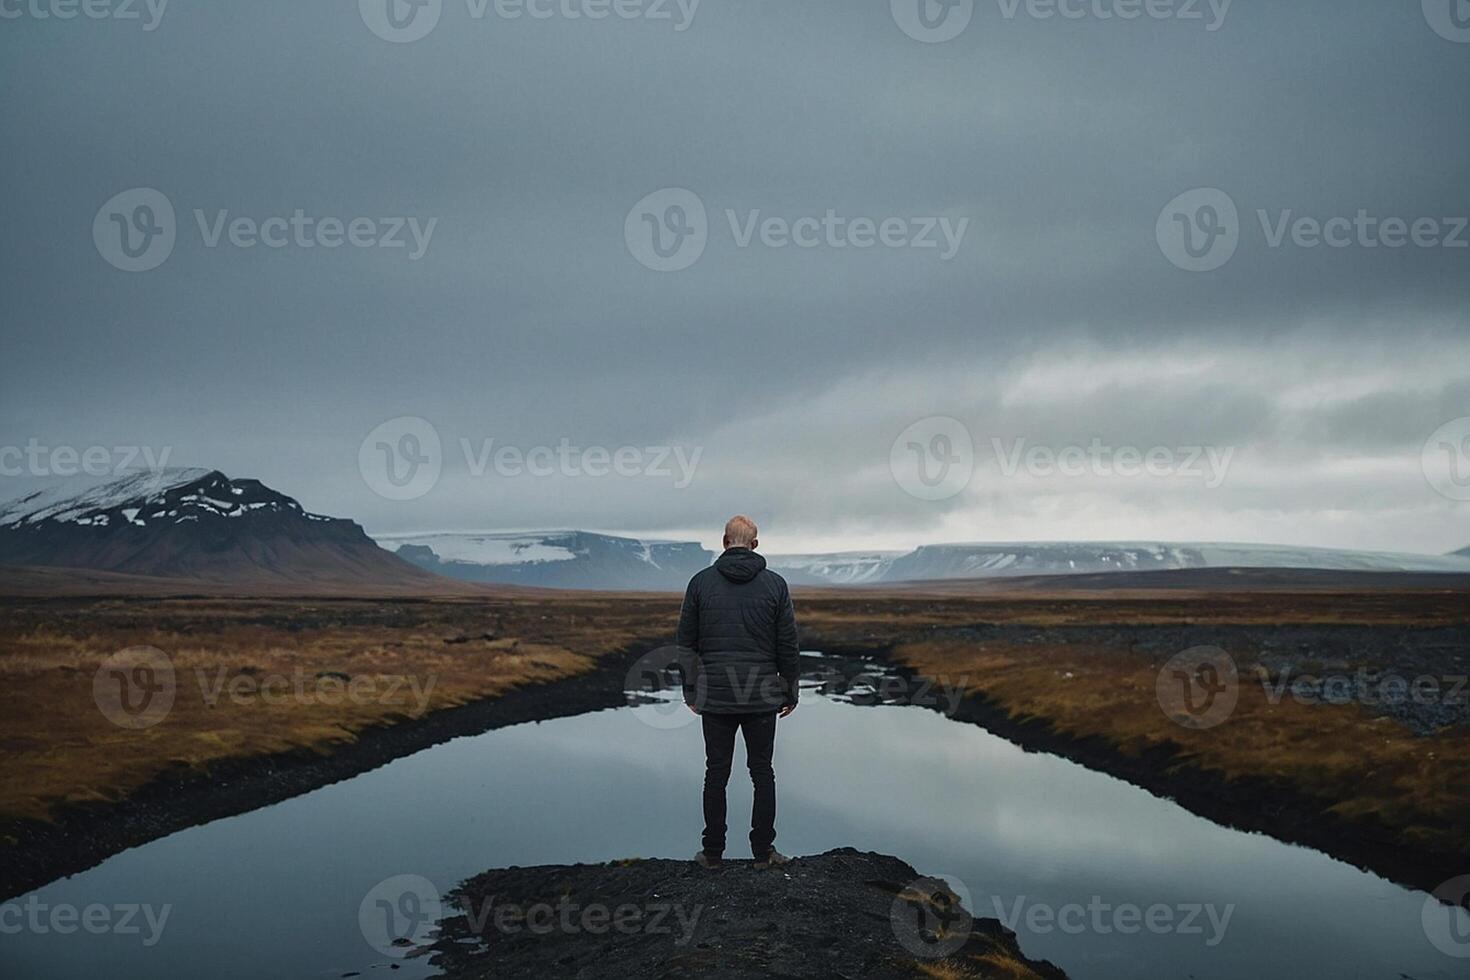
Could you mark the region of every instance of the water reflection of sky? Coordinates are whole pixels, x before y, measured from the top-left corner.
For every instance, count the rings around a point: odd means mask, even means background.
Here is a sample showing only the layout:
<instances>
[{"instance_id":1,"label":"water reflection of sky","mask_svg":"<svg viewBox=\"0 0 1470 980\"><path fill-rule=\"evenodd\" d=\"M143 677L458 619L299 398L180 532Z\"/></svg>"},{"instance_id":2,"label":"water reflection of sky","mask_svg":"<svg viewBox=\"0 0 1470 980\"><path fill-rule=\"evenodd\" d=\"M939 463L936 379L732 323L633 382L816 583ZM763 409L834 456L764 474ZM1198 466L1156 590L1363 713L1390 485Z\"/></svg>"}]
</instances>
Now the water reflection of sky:
<instances>
[{"instance_id":1,"label":"water reflection of sky","mask_svg":"<svg viewBox=\"0 0 1470 980\"><path fill-rule=\"evenodd\" d=\"M1035 934L1019 929L1027 953L1054 960L1077 978L1398 978L1402 973L1419 980L1466 976L1466 961L1450 959L1430 946L1419 923L1424 898L1314 852L1217 827L1136 788L1052 756L1030 754L977 728L917 708L859 707L810 696L780 728L777 747L780 847L796 855L847 845L896 854L923 871L962 881L982 915L1013 906L1087 904L1096 896L1111 904L1235 904L1224 941L1210 949L1201 935ZM599 861L631 856L688 857L698 847L702 748L697 724L657 729L626 709L516 727L453 741L282 804L173 835L35 893L45 902L172 904L161 943L145 950L136 936L0 934L0 975L37 978L334 977L351 970L386 977L386 960L366 944L356 924L359 903L373 885L392 874L421 874L445 891L468 874L499 865ZM751 800L748 783L738 771L731 785L732 856ZM412 962L391 976L410 979L425 972Z\"/></svg>"}]
</instances>

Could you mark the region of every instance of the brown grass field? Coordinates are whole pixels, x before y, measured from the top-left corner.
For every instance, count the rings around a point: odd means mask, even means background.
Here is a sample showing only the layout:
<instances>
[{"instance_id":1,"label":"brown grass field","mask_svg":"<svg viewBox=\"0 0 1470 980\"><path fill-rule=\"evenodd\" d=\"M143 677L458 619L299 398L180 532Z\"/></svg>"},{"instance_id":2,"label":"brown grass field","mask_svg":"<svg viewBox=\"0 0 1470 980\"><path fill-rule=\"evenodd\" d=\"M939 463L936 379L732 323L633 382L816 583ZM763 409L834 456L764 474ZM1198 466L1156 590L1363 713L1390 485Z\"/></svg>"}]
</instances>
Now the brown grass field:
<instances>
[{"instance_id":1,"label":"brown grass field","mask_svg":"<svg viewBox=\"0 0 1470 980\"><path fill-rule=\"evenodd\" d=\"M302 748L325 753L357 739L364 730L589 670L601 656L670 641L680 598L672 595L527 592L439 598L15 598L0 609L0 678L9 700L0 722L0 818L46 820L70 803L120 800L167 770ZM884 655L921 673L955 680L1013 718L1038 722L1062 736L1099 739L1121 755L1145 758L1162 746L1171 750L1167 766L1289 787L1347 821L1369 821L1387 828L1393 843L1470 862L1470 726L1459 724L1425 736L1362 705L1270 704L1259 684L1242 683L1238 708L1226 724L1197 732L1167 719L1154 697L1160 654L1135 640L1145 630L1227 627L1362 628L1387 637L1431 627L1470 637L1470 591L1463 588L1338 591L1329 588L1238 590L963 589L948 585L944 589L798 590L797 601L805 648ZM172 658L178 679L175 706L162 724L135 732L109 723L93 699L93 677L104 659L122 648L154 646ZM261 685L269 678L302 679L307 695L267 696ZM373 696L342 697L345 684L370 680Z\"/></svg>"},{"instance_id":2,"label":"brown grass field","mask_svg":"<svg viewBox=\"0 0 1470 980\"><path fill-rule=\"evenodd\" d=\"M172 766L206 769L212 761L306 748L327 753L367 729L503 693L512 687L560 679L586 671L598 656L656 633L644 604L597 597L551 602L511 597L475 600L106 599L19 603L0 614L0 682L9 693L9 708L0 718L0 817L44 819L66 803L119 799ZM93 697L93 677L106 656L133 646L151 646L168 654L176 671L175 704L161 723L138 731L117 726L101 714ZM668 599L650 604L670 622L678 604ZM359 684L356 697L346 685Z\"/></svg>"}]
</instances>

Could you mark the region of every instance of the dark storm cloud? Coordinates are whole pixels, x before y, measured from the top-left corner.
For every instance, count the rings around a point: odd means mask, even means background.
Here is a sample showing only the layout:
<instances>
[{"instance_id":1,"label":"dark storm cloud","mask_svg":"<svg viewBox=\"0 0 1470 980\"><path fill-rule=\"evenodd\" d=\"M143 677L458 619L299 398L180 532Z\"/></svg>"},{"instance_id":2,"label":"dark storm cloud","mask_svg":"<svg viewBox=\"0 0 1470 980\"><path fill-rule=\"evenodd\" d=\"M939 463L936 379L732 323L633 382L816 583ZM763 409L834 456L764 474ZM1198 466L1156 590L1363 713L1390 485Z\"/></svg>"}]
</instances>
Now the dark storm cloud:
<instances>
[{"instance_id":1,"label":"dark storm cloud","mask_svg":"<svg viewBox=\"0 0 1470 980\"><path fill-rule=\"evenodd\" d=\"M508 19L447 0L434 31L412 44L382 41L351 3L168 4L157 23L36 17L29 4L0 24L6 220L0 226L0 309L5 346L0 443L170 445L176 461L256 476L378 530L560 525L678 531L713 524L725 510L756 509L806 542L863 537L1232 536L1433 549L1465 525L1462 506L1433 493L1418 470L1425 437L1469 409L1465 352L1470 249L1272 246L1260 218L1448 218L1470 214L1470 46L1437 36L1416 4L1235 1L1218 30L1184 19L1038 19L987 0L953 41L926 45L903 34L884 2L727 3L665 4L672 18ZM1230 480L1220 489L988 479L988 441L996 433L1034 443L1211 444L1239 447ZM702 447L697 479L683 490L656 479L474 477L459 439L517 446ZM206 247L194 211L207 217L374 219L438 220L421 259L388 248ZM739 247L728 219L822 217L830 209L842 218L968 220L957 255L916 248ZM906 425L935 414L961 418L977 439L977 479L967 492L935 504L902 493L889 469L889 446ZM358 446L373 427L399 415L431 419L445 444L444 478L426 497L398 504L376 495L359 474ZM178 244L158 269L127 274L101 260L90 230L103 201L136 186L161 190L177 211ZM657 274L633 260L622 231L634 202L666 186L692 189L707 209L710 242L691 268ZM1221 188L1239 209L1239 245L1214 272L1182 272L1161 253L1154 223L1170 198L1197 187Z\"/></svg>"}]
</instances>

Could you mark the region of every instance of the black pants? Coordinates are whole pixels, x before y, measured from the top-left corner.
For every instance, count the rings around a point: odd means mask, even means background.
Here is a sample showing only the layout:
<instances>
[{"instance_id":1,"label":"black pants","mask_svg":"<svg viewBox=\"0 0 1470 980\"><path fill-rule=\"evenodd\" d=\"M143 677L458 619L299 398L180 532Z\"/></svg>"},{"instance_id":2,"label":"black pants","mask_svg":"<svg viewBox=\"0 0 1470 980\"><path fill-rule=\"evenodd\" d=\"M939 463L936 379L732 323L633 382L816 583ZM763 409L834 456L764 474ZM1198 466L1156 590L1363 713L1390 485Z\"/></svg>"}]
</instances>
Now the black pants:
<instances>
[{"instance_id":1,"label":"black pants","mask_svg":"<svg viewBox=\"0 0 1470 980\"><path fill-rule=\"evenodd\" d=\"M710 855L722 855L726 842L726 789L731 772L736 732L743 731L748 766L754 789L750 842L754 857L763 858L771 850L775 839L775 780L772 762L777 719L776 712L747 714L703 714L702 718L706 752L706 770L703 794L704 819L703 850Z\"/></svg>"}]
</instances>

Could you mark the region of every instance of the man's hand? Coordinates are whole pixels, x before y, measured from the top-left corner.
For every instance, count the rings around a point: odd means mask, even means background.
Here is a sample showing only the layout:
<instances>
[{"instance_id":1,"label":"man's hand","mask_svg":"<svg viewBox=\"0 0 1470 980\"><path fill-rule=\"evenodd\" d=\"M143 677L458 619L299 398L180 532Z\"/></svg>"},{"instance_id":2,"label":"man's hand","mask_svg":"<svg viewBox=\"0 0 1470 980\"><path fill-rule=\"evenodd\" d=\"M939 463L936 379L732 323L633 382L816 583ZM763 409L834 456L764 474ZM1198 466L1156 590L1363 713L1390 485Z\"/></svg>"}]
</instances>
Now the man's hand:
<instances>
[{"instance_id":1,"label":"man's hand","mask_svg":"<svg viewBox=\"0 0 1470 980\"><path fill-rule=\"evenodd\" d=\"M793 703L785 706L779 711L778 716L780 718L784 718L790 715L796 709L797 705Z\"/></svg>"}]
</instances>

